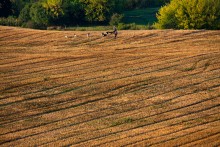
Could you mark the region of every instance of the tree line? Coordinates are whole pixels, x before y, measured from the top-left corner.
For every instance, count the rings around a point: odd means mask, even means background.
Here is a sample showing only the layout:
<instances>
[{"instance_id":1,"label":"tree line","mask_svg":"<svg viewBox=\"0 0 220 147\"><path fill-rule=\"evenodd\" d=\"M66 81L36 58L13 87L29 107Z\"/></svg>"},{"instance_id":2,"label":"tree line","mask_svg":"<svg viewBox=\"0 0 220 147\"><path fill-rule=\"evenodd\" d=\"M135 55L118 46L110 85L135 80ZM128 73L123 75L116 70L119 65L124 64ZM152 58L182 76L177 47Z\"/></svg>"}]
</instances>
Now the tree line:
<instances>
[{"instance_id":1,"label":"tree line","mask_svg":"<svg viewBox=\"0 0 220 147\"><path fill-rule=\"evenodd\" d=\"M0 0L0 25L10 25L27 27L34 28L44 28L48 26L58 25L61 26L87 25L98 24L105 24L116 25L123 20L123 12L129 10L146 8L153 7L161 7L157 13L157 17L158 21L153 25L153 28L160 29L220 29L220 0L152 0Z\"/></svg>"},{"instance_id":2,"label":"tree line","mask_svg":"<svg viewBox=\"0 0 220 147\"><path fill-rule=\"evenodd\" d=\"M30 27L34 27L38 28L53 25L74 25L97 24L107 24L113 19L119 20L122 16L116 14L122 14L126 10L130 10L144 8L153 7L157 7L161 6L170 1L171 0L2 0L0 3L0 17L10 17L6 20L9 20L15 18L24 26Z\"/></svg>"}]
</instances>

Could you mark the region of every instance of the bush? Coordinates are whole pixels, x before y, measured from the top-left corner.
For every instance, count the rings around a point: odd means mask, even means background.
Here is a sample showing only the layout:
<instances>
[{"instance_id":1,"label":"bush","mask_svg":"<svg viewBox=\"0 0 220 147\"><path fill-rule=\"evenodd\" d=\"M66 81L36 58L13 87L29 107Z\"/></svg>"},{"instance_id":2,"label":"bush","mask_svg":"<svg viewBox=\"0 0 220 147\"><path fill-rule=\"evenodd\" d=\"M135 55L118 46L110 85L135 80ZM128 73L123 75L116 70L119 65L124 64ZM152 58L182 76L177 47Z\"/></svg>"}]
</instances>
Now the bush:
<instances>
[{"instance_id":1,"label":"bush","mask_svg":"<svg viewBox=\"0 0 220 147\"><path fill-rule=\"evenodd\" d=\"M30 16L32 21L36 24L41 27L46 27L49 23L50 18L45 9L44 9L40 3L36 3L32 5L30 9Z\"/></svg>"},{"instance_id":2,"label":"bush","mask_svg":"<svg viewBox=\"0 0 220 147\"><path fill-rule=\"evenodd\" d=\"M149 23L146 25L146 29L149 30L155 29L154 28L154 26Z\"/></svg>"},{"instance_id":3,"label":"bush","mask_svg":"<svg viewBox=\"0 0 220 147\"><path fill-rule=\"evenodd\" d=\"M149 29L147 25L146 26L144 25L137 25L134 23L127 24L121 23L118 24L118 29L121 30L144 30Z\"/></svg>"},{"instance_id":4,"label":"bush","mask_svg":"<svg viewBox=\"0 0 220 147\"><path fill-rule=\"evenodd\" d=\"M7 18L0 18L0 25L7 26L22 26L22 21L21 21L18 19L13 17L9 17Z\"/></svg>"},{"instance_id":5,"label":"bush","mask_svg":"<svg viewBox=\"0 0 220 147\"><path fill-rule=\"evenodd\" d=\"M157 16L158 22L154 24L154 27L158 29L165 29L178 28L177 21L177 17L176 19L175 14L178 8L179 7L177 3L173 3L173 0L171 4L168 4L166 5L160 9L158 14L155 16Z\"/></svg>"},{"instance_id":6,"label":"bush","mask_svg":"<svg viewBox=\"0 0 220 147\"><path fill-rule=\"evenodd\" d=\"M121 30L128 30L129 28L126 24L122 23L119 23L118 25L118 29Z\"/></svg>"},{"instance_id":7,"label":"bush","mask_svg":"<svg viewBox=\"0 0 220 147\"><path fill-rule=\"evenodd\" d=\"M30 14L29 14L31 6L32 5L26 5L21 11L19 15L19 19L23 22L29 22L27 21L31 20Z\"/></svg>"},{"instance_id":8,"label":"bush","mask_svg":"<svg viewBox=\"0 0 220 147\"><path fill-rule=\"evenodd\" d=\"M125 15L114 13L116 14L113 14L110 20L109 24L113 26L117 26L120 22L121 23L124 16Z\"/></svg>"},{"instance_id":9,"label":"bush","mask_svg":"<svg viewBox=\"0 0 220 147\"><path fill-rule=\"evenodd\" d=\"M160 9L158 14L157 15L158 21L154 26L159 29L171 29L169 28L178 29L220 29L220 0L208 0L210 1L202 0L194 0L190 1L186 0L172 0L170 4L168 4Z\"/></svg>"},{"instance_id":10,"label":"bush","mask_svg":"<svg viewBox=\"0 0 220 147\"><path fill-rule=\"evenodd\" d=\"M39 24L33 21L29 20L28 22L24 23L23 23L22 27L36 29L41 29L45 30L46 28L46 26Z\"/></svg>"}]
</instances>

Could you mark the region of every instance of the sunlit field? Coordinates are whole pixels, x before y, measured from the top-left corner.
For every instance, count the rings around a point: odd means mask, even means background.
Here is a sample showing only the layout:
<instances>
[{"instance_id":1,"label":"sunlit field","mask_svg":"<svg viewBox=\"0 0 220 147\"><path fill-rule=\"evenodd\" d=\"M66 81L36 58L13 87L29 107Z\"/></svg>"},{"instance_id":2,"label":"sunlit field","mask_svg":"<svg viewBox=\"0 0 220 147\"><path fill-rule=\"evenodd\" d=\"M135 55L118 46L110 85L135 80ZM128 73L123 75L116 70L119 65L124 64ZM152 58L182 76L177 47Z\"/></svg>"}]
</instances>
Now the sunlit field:
<instances>
[{"instance_id":1,"label":"sunlit field","mask_svg":"<svg viewBox=\"0 0 220 147\"><path fill-rule=\"evenodd\" d=\"M120 31L116 40L113 35L101 36L102 31L46 31L0 26L0 146L103 146L196 146L220 146L220 31L192 30L160 30ZM87 38L87 33L91 34Z\"/></svg>"}]
</instances>

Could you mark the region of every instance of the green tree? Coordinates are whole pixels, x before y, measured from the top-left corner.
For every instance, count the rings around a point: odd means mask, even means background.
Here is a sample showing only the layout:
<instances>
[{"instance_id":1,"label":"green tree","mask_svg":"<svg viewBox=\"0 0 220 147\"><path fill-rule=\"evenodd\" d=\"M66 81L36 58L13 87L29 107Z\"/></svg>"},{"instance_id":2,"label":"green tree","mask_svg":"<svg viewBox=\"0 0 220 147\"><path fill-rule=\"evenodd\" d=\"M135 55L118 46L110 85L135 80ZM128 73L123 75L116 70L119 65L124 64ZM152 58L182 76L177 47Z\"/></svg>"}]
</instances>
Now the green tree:
<instances>
[{"instance_id":1,"label":"green tree","mask_svg":"<svg viewBox=\"0 0 220 147\"><path fill-rule=\"evenodd\" d=\"M43 8L45 8L48 15L49 15L54 18L58 18L59 16L64 15L64 12L62 8L63 1L61 0L44 0L42 3Z\"/></svg>"},{"instance_id":2,"label":"green tree","mask_svg":"<svg viewBox=\"0 0 220 147\"><path fill-rule=\"evenodd\" d=\"M25 6L21 11L19 15L19 19L23 22L27 22L27 21L31 20L30 13L31 4L29 4L25 5Z\"/></svg>"},{"instance_id":3,"label":"green tree","mask_svg":"<svg viewBox=\"0 0 220 147\"><path fill-rule=\"evenodd\" d=\"M37 24L44 26L47 26L49 24L50 20L50 18L47 13L43 6L42 7L41 3L35 3L31 6L30 10L30 14L31 20Z\"/></svg>"},{"instance_id":4,"label":"green tree","mask_svg":"<svg viewBox=\"0 0 220 147\"><path fill-rule=\"evenodd\" d=\"M172 0L170 4L168 4L160 9L158 14L157 15L158 21L155 25L156 28L163 29L171 28L178 29L220 29L220 0L190 0L192 1L184 0Z\"/></svg>"},{"instance_id":5,"label":"green tree","mask_svg":"<svg viewBox=\"0 0 220 147\"><path fill-rule=\"evenodd\" d=\"M113 14L109 23L110 25L115 26L116 26L120 23L121 23L124 16L124 15L116 13L114 14Z\"/></svg>"},{"instance_id":6,"label":"green tree","mask_svg":"<svg viewBox=\"0 0 220 147\"><path fill-rule=\"evenodd\" d=\"M18 17L21 11L25 6L25 5L29 4L33 2L32 0L10 0L12 3L12 14L17 17L17 15Z\"/></svg>"},{"instance_id":7,"label":"green tree","mask_svg":"<svg viewBox=\"0 0 220 147\"><path fill-rule=\"evenodd\" d=\"M85 14L88 21L93 22L104 22L109 20L113 12L115 4L115 1L113 0L80 0L84 5Z\"/></svg>"},{"instance_id":8,"label":"green tree","mask_svg":"<svg viewBox=\"0 0 220 147\"><path fill-rule=\"evenodd\" d=\"M176 19L175 14L179 6L176 2L175 4L172 0L171 4L168 4L161 8L156 16L157 16L158 22L154 24L154 27L158 29L165 29L178 28L177 21L177 17Z\"/></svg>"},{"instance_id":9,"label":"green tree","mask_svg":"<svg viewBox=\"0 0 220 147\"><path fill-rule=\"evenodd\" d=\"M82 3L81 4L80 0L65 0L62 5L63 9L64 15L62 16L60 21L61 21L66 24L72 24L74 25L83 23L85 21L85 17L84 10Z\"/></svg>"}]
</instances>

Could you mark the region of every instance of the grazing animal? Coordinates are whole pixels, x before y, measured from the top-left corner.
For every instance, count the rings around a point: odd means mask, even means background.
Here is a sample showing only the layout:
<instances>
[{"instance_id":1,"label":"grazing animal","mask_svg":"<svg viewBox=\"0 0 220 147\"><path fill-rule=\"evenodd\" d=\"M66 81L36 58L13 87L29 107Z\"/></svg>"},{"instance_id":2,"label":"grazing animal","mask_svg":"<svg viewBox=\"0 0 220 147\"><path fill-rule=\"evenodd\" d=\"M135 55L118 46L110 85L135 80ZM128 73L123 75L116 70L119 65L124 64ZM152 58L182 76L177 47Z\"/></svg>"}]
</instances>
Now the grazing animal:
<instances>
[{"instance_id":1,"label":"grazing animal","mask_svg":"<svg viewBox=\"0 0 220 147\"><path fill-rule=\"evenodd\" d=\"M72 36L67 36L66 34L65 38L76 38L78 36L75 34Z\"/></svg>"},{"instance_id":2,"label":"grazing animal","mask_svg":"<svg viewBox=\"0 0 220 147\"><path fill-rule=\"evenodd\" d=\"M116 27L114 27L112 32L108 32L108 31L104 33L102 33L103 38L104 37L108 35L109 34L114 34L116 39L118 33Z\"/></svg>"},{"instance_id":3,"label":"grazing animal","mask_svg":"<svg viewBox=\"0 0 220 147\"><path fill-rule=\"evenodd\" d=\"M91 37L90 36L90 33L87 33L87 38Z\"/></svg>"},{"instance_id":4,"label":"grazing animal","mask_svg":"<svg viewBox=\"0 0 220 147\"><path fill-rule=\"evenodd\" d=\"M106 33L102 33L103 38L104 37L108 35L107 31Z\"/></svg>"}]
</instances>

